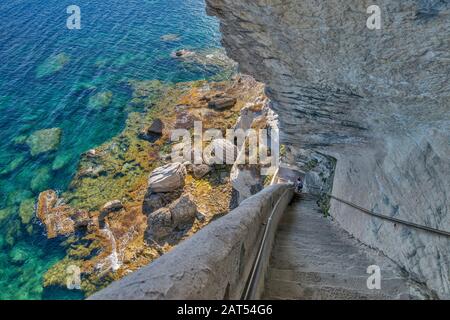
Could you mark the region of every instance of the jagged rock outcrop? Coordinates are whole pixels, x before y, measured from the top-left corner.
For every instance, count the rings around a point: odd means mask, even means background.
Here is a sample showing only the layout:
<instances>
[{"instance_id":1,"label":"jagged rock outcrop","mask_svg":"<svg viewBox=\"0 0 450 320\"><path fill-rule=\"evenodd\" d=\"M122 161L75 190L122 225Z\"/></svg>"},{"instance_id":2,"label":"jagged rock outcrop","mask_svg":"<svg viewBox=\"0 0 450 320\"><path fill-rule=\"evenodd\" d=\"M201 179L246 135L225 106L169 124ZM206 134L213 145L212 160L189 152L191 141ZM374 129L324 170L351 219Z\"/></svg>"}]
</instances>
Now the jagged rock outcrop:
<instances>
[{"instance_id":1,"label":"jagged rock outcrop","mask_svg":"<svg viewBox=\"0 0 450 320\"><path fill-rule=\"evenodd\" d=\"M450 230L450 129L450 80L450 37L449 2L432 0L378 1L382 22L380 30L369 30L366 25L369 15L366 10L372 2L357 0L339 0L330 2L270 0L243 1L237 0L207 0L209 13L220 18L224 44L230 57L240 63L240 70L267 84L266 92L280 118L281 141L295 149L308 149L336 159L333 189L335 195L374 211L443 230ZM340 203L332 201L330 212L340 225L367 244L381 250L408 271L414 279L424 282L441 297L450 298L450 243L449 239L371 218Z\"/></svg>"}]
</instances>

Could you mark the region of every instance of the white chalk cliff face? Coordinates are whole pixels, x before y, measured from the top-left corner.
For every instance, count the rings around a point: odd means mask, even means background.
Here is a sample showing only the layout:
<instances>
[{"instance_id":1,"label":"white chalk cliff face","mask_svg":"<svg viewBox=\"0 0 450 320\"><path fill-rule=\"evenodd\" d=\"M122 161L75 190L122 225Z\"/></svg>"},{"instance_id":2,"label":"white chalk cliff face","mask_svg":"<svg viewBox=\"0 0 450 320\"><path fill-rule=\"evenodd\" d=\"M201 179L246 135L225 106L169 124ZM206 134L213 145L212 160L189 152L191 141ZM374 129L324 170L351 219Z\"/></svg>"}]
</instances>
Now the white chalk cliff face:
<instances>
[{"instance_id":1,"label":"white chalk cliff face","mask_svg":"<svg viewBox=\"0 0 450 320\"><path fill-rule=\"evenodd\" d=\"M314 150L337 159L333 185L334 195L379 213L444 230L450 230L450 13L450 0L385 0L375 1L381 10L381 30L369 30L365 24L369 15L366 10L374 1L352 0L317 1L312 0L207 0L209 13L220 18L224 44L230 57L239 62L241 71L267 84L267 92L279 117L282 142L295 149ZM368 217L342 204L332 201L330 213L344 228L369 245L379 249L402 266L417 281L423 282L441 298L450 298L450 239Z\"/></svg>"}]
</instances>

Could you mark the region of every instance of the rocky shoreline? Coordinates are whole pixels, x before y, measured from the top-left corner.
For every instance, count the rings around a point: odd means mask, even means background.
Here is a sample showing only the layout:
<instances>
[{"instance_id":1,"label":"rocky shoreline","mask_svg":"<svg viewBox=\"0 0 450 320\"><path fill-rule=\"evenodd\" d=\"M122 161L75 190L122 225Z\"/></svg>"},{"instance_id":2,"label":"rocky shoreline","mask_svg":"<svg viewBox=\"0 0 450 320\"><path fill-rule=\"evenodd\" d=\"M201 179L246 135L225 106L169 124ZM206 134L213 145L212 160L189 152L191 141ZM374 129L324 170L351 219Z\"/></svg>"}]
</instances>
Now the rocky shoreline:
<instances>
[{"instance_id":1,"label":"rocky shoreline","mask_svg":"<svg viewBox=\"0 0 450 320\"><path fill-rule=\"evenodd\" d=\"M249 169L234 165L192 165L188 163L174 163L169 156L174 143L169 139L171 130L180 128L191 130L195 121L202 120L203 130L211 128L229 129L237 127L247 129L255 124L267 126L268 101L264 94L264 85L247 76L237 75L230 80L218 82L200 81L167 85L154 81L133 82L133 97L148 106L147 111L143 113L131 112L124 131L110 141L82 155L77 172L68 190L60 194L52 190L43 191L39 196L36 214L46 228L48 238L65 237L66 257L54 265L44 276L44 286L66 286L68 266L78 266L81 272L81 290L88 296L108 284L145 265L157 258L216 218L225 214L241 200L263 188L264 177L258 176L251 181L258 187L248 186L243 173Z\"/></svg>"}]
</instances>

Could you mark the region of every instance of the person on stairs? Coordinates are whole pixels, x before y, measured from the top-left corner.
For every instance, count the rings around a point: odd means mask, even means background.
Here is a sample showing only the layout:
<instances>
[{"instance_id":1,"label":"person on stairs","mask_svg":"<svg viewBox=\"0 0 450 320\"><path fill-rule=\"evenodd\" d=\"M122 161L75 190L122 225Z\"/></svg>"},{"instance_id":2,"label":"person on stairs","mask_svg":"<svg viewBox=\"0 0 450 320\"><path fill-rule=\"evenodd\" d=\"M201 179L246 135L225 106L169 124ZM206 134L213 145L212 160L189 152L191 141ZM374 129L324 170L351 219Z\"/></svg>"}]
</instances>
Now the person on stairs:
<instances>
[{"instance_id":1,"label":"person on stairs","mask_svg":"<svg viewBox=\"0 0 450 320\"><path fill-rule=\"evenodd\" d=\"M295 184L295 191L300 194L302 192L303 186L303 182L301 177L299 176Z\"/></svg>"}]
</instances>

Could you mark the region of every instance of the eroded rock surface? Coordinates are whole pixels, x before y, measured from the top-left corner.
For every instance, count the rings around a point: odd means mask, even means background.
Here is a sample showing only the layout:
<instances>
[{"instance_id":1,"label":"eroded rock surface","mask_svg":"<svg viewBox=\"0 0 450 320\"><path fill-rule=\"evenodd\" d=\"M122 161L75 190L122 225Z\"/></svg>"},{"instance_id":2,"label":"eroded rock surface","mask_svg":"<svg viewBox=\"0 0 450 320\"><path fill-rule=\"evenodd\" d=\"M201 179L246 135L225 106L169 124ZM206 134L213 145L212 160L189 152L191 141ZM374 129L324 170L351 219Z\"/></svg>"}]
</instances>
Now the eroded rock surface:
<instances>
[{"instance_id":1,"label":"eroded rock surface","mask_svg":"<svg viewBox=\"0 0 450 320\"><path fill-rule=\"evenodd\" d=\"M172 192L184 186L184 179L186 175L186 169L182 163L171 163L155 169L150 175L148 184L151 191L156 192Z\"/></svg>"},{"instance_id":2,"label":"eroded rock surface","mask_svg":"<svg viewBox=\"0 0 450 320\"><path fill-rule=\"evenodd\" d=\"M296 149L312 150L336 159L333 193L337 196L379 213L444 230L450 230L450 144L450 99L449 18L450 5L448 1L416 0L399 1L385 0L377 2L381 10L382 26L380 30L370 30L366 27L368 6L373 2L356 0L340 0L331 2L267 0L246 1L234 0L207 0L209 13L220 17L224 44L230 57L239 62L241 71L250 74L267 85L267 93L279 115L282 142ZM381 250L408 271L413 278L424 283L441 297L450 298L450 268L449 239L371 218L342 204L332 201L330 212L343 227L367 244ZM301 166L309 162L301 158Z\"/></svg>"}]
</instances>

